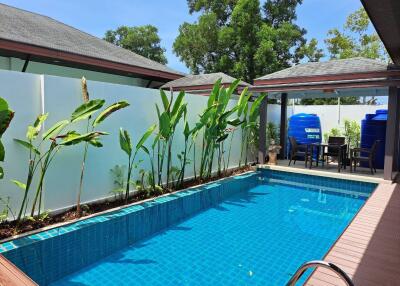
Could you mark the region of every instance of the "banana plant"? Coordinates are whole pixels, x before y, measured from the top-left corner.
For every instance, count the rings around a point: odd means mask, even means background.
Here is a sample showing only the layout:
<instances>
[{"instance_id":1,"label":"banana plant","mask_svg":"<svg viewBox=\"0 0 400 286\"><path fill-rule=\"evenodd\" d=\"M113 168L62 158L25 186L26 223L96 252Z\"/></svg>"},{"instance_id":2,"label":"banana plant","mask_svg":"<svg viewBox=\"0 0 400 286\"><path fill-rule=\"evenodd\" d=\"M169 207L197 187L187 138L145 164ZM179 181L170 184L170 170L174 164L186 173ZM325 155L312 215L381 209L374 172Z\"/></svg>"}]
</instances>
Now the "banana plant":
<instances>
[{"instance_id":1,"label":"banana plant","mask_svg":"<svg viewBox=\"0 0 400 286\"><path fill-rule=\"evenodd\" d=\"M266 94L262 94L252 103L249 109L250 101L252 94L248 92L246 87L242 92L239 99L237 106L238 106L237 115L242 122L241 127L241 151L239 161L239 167L241 166L242 160L244 156L245 165L247 165L249 144L254 136L258 131L257 125L259 114L259 108L262 102L267 95Z\"/></svg>"},{"instance_id":2,"label":"banana plant","mask_svg":"<svg viewBox=\"0 0 400 286\"><path fill-rule=\"evenodd\" d=\"M247 166L248 157L247 153L248 153L249 146L250 144L254 145L253 139L257 137L255 133L258 133L258 129L259 123L258 125L259 115L259 109L262 102L267 95L268 94L262 94L256 98L252 104L250 108L248 117L247 122L245 126L246 132L246 141L245 139L246 145L245 149L246 153L245 158L245 163Z\"/></svg>"},{"instance_id":3,"label":"banana plant","mask_svg":"<svg viewBox=\"0 0 400 286\"><path fill-rule=\"evenodd\" d=\"M130 183L132 172L134 168L135 164L135 159L139 151L144 149L148 154L148 150L144 146L144 144L151 135L155 129L157 125L151 125L142 136L134 148L130 135L128 131L120 128L119 137L120 146L121 150L125 152L128 156L128 172L126 184L125 199L125 204L129 203L128 202L130 190Z\"/></svg>"},{"instance_id":4,"label":"banana plant","mask_svg":"<svg viewBox=\"0 0 400 286\"><path fill-rule=\"evenodd\" d=\"M38 215L40 215L42 200L43 183L48 170L55 157L62 148L79 144L83 142L87 142L92 145L97 146L102 143L98 139L103 136L108 134L100 131L93 131L80 134L73 130L68 130L73 124L90 116L94 109L93 104L88 105L82 105L75 110L79 110L79 114L74 112L71 120L65 119L56 123L40 136L39 135L48 116L48 113L39 115L33 124L27 127L26 140L14 139L14 141L29 151L28 166L28 172L25 184L17 180L12 180L13 183L23 190L23 196L17 218L17 221L20 222L22 218L26 216L26 210L28 206L28 196L30 192L34 178L40 168L40 172L31 210L31 218L35 215L36 207L38 210Z\"/></svg>"},{"instance_id":5,"label":"banana plant","mask_svg":"<svg viewBox=\"0 0 400 286\"><path fill-rule=\"evenodd\" d=\"M235 91L240 81L238 80L234 81L227 89L221 83L221 78L214 85L208 100L206 108L200 116L200 119L197 126L203 129L203 137L202 142L203 146L201 155L200 170L200 178L203 179L208 178L212 175L213 164L215 156L215 152L218 151L218 172L221 173L222 161L224 152L223 148L223 144L229 135L227 131L228 125L237 126L241 124L240 120L237 118L231 121L230 117L238 110L238 106L234 106L233 108L228 108L228 104L234 91Z\"/></svg>"},{"instance_id":6,"label":"banana plant","mask_svg":"<svg viewBox=\"0 0 400 286\"><path fill-rule=\"evenodd\" d=\"M6 100L2 98L0 98L0 162L4 162L5 156L5 150L4 146L1 141L1 138L4 133L9 126L14 116L14 111L10 110L8 104ZM0 165L0 178L1 180L4 176L4 172L2 167Z\"/></svg>"},{"instance_id":7,"label":"banana plant","mask_svg":"<svg viewBox=\"0 0 400 286\"><path fill-rule=\"evenodd\" d=\"M168 188L170 185L170 181L172 157L172 146L176 127L182 118L187 109L187 104L183 102L185 94L182 90L179 94L174 102L173 98L173 94L169 99L164 91L160 90L163 107L162 113L156 103L156 108L159 124L158 139L157 143L158 153L157 167L158 175L158 185L162 185L162 176L164 168L164 163L165 157L167 160L166 168L167 174L166 187Z\"/></svg>"},{"instance_id":8,"label":"banana plant","mask_svg":"<svg viewBox=\"0 0 400 286\"><path fill-rule=\"evenodd\" d=\"M71 122L75 122L87 119L86 120L86 133L93 132L96 127L100 124L112 114L117 111L129 106L129 103L126 101L122 101L114 103L102 110L98 116L94 119L91 117L102 108L105 102L103 99L89 100L89 94L86 79L83 77L81 81L82 87L82 97L84 103L73 112L71 118ZM83 190L83 184L85 168L89 145L99 148L103 146L102 143L96 140L89 142L85 142L84 147L83 157L81 165L81 171L79 187L77 198L76 207L76 213L79 218L81 215L81 198Z\"/></svg>"}]
</instances>

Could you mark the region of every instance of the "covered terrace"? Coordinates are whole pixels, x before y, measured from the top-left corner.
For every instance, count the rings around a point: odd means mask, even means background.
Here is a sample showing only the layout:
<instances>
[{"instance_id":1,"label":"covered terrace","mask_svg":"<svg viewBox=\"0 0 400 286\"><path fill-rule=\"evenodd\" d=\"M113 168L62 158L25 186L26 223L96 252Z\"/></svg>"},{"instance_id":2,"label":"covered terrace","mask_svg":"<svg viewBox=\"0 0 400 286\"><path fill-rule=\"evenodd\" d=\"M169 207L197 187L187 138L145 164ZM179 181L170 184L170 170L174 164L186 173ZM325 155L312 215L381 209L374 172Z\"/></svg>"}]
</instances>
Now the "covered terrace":
<instances>
[{"instance_id":1,"label":"covered terrace","mask_svg":"<svg viewBox=\"0 0 400 286\"><path fill-rule=\"evenodd\" d=\"M388 180L393 180L399 169L398 162L399 149L400 85L400 70L398 66L390 65L377 60L362 58L353 58L349 59L335 60L324 62L313 62L297 65L256 79L251 90L256 93L266 92L269 99L279 99L281 103L280 134L280 144L282 148L279 159L285 159L287 146L287 111L288 99L299 98L326 98L351 96L364 97L388 96L388 118L387 122L383 179ZM259 163L264 164L267 153L266 146L267 100L263 101L260 110Z\"/></svg>"}]
</instances>

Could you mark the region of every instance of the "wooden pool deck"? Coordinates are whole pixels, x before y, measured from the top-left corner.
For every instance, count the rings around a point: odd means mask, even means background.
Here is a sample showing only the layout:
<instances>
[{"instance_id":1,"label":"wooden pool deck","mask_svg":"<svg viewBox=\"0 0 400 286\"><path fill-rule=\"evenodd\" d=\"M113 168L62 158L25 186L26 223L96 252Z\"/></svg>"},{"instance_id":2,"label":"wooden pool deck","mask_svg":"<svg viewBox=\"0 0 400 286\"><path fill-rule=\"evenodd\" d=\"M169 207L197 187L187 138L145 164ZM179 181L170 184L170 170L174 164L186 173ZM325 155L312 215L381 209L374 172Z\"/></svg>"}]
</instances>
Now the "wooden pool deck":
<instances>
[{"instance_id":1,"label":"wooden pool deck","mask_svg":"<svg viewBox=\"0 0 400 286\"><path fill-rule=\"evenodd\" d=\"M342 268L352 279L356 286L391 286L400 285L400 184L381 183L334 245L326 255L324 260L335 264ZM332 272L326 269L317 269L311 276L305 285L309 286L346 285Z\"/></svg>"},{"instance_id":2,"label":"wooden pool deck","mask_svg":"<svg viewBox=\"0 0 400 286\"><path fill-rule=\"evenodd\" d=\"M384 181L382 171L378 171L375 175L371 175L366 169L361 169L355 173L351 173L347 170L338 173L335 166L309 169L304 167L304 162L299 162L293 166L288 167L288 161L279 161L278 166L263 166L263 167L277 170L348 179L379 183L378 187L357 214L350 224L327 253L323 260L336 264L344 270L352 279L356 286L396 286L400 284L400 184ZM335 273L323 268L316 269L304 285L311 286L339 286L346 285Z\"/></svg>"},{"instance_id":3,"label":"wooden pool deck","mask_svg":"<svg viewBox=\"0 0 400 286\"><path fill-rule=\"evenodd\" d=\"M25 274L1 255L0 256L0 286L36 286L38 285L34 282Z\"/></svg>"}]
</instances>

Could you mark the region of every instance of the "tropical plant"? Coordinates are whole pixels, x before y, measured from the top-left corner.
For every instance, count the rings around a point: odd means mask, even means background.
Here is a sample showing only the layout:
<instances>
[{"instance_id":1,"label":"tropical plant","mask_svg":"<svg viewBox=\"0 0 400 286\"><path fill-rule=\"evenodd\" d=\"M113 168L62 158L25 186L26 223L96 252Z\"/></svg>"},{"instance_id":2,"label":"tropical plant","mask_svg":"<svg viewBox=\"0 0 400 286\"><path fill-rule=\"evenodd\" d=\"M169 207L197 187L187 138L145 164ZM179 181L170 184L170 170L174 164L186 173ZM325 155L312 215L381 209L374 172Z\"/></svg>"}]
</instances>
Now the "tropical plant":
<instances>
[{"instance_id":1,"label":"tropical plant","mask_svg":"<svg viewBox=\"0 0 400 286\"><path fill-rule=\"evenodd\" d=\"M275 141L276 144L279 144L278 140L279 138L278 127L275 123L271 122L268 122L266 128L267 145L269 146L271 143L271 141Z\"/></svg>"},{"instance_id":2,"label":"tropical plant","mask_svg":"<svg viewBox=\"0 0 400 286\"><path fill-rule=\"evenodd\" d=\"M75 122L84 119L87 121L86 126L86 133L93 132L95 128L111 115L111 114L130 105L127 101L122 101L114 103L102 110L96 118L92 121L92 116L104 106L105 100L101 99L91 100L89 98L89 94L86 79L83 77L81 81L82 87L82 91L83 105L82 105L74 111L71 117L71 122ZM99 148L103 146L101 142L96 140L94 140L85 142L84 147L83 160L82 158L80 181L78 193L77 198L76 208L76 212L77 216L81 216L81 198L83 190L83 184L85 168L89 145Z\"/></svg>"},{"instance_id":3,"label":"tropical plant","mask_svg":"<svg viewBox=\"0 0 400 286\"><path fill-rule=\"evenodd\" d=\"M39 135L43 124L48 117L48 113L39 115L33 124L29 126L26 135L26 140L16 139L13 140L29 151L28 168L28 173L25 183L15 180L11 181L23 190L24 194L16 221L20 221L26 214L26 210L28 206L28 195L31 189L36 172L40 169L40 173L36 190L31 210L31 217L33 217L37 208L39 217L42 207L42 194L44 179L48 170L56 155L63 147L76 145L83 142L89 142L90 144L99 145L99 137L108 134L100 131L92 131L87 133L81 134L73 130L64 131L74 123L87 118L92 114L93 104L87 105L84 104L78 108L80 114L74 113L71 120L62 120L56 123L40 136Z\"/></svg>"},{"instance_id":4,"label":"tropical plant","mask_svg":"<svg viewBox=\"0 0 400 286\"><path fill-rule=\"evenodd\" d=\"M120 128L119 139L121 149L128 155L128 172L126 181L125 202L127 205L130 191L130 182L133 169L136 169L141 162L136 163L135 160L138 153L141 149L146 151L146 154L148 151L144 144L156 128L156 125L151 125L142 136L136 145L134 150L132 141L130 136L127 130Z\"/></svg>"},{"instance_id":5,"label":"tropical plant","mask_svg":"<svg viewBox=\"0 0 400 286\"><path fill-rule=\"evenodd\" d=\"M324 133L324 141L327 142L328 142L328 139L330 136L334 137L338 137L342 135L341 130L338 128L333 128L328 132Z\"/></svg>"},{"instance_id":6,"label":"tropical plant","mask_svg":"<svg viewBox=\"0 0 400 286\"><path fill-rule=\"evenodd\" d=\"M153 145L153 147L157 146L157 165L158 185L162 186L162 176L164 168L164 161L166 158L166 169L167 173L166 178L166 187L170 188L171 171L173 154L172 156L172 147L177 124L183 119L187 109L187 104L183 102L185 94L182 90L174 101L173 99L173 93L169 99L163 90L160 91L163 107L163 112L156 103L156 109L159 123L158 134Z\"/></svg>"},{"instance_id":7,"label":"tropical plant","mask_svg":"<svg viewBox=\"0 0 400 286\"><path fill-rule=\"evenodd\" d=\"M15 221L15 215L13 211L10 206L10 197L8 197L5 199L4 199L0 197L0 205L2 205L2 210L0 213L0 223L7 221L10 215L12 216Z\"/></svg>"},{"instance_id":8,"label":"tropical plant","mask_svg":"<svg viewBox=\"0 0 400 286\"><path fill-rule=\"evenodd\" d=\"M221 79L218 79L214 85L208 100L206 108L200 116L200 120L192 131L192 132L197 134L198 130L202 130L202 148L200 166L200 179L205 179L211 177L215 156L217 152L218 174L221 174L223 163L224 148L223 143L229 137L228 126L239 126L241 123L239 118L231 119L230 118L239 108L238 104L232 108L228 108L228 104L234 91L235 91L240 81L238 80L234 81L227 89L221 83Z\"/></svg>"},{"instance_id":9,"label":"tropical plant","mask_svg":"<svg viewBox=\"0 0 400 286\"><path fill-rule=\"evenodd\" d=\"M14 116L14 111L10 110L8 104L6 100L0 97L0 162L4 162L5 158L5 149L3 144L2 143L1 139L6 130L9 126ZM2 167L0 165L0 178L1 180L4 176L4 172Z\"/></svg>"},{"instance_id":10,"label":"tropical plant","mask_svg":"<svg viewBox=\"0 0 400 286\"><path fill-rule=\"evenodd\" d=\"M187 157L187 155L193 145L191 143L189 146L189 140L193 130L190 129L189 124L186 118L186 113L185 111L184 122L184 128L183 132L184 138L184 151L183 151L179 154L177 156L180 162L180 167L178 175L176 181L176 186L178 187L182 185L184 180L186 167L190 162L190 161Z\"/></svg>"},{"instance_id":11,"label":"tropical plant","mask_svg":"<svg viewBox=\"0 0 400 286\"><path fill-rule=\"evenodd\" d=\"M111 192L114 195L116 199L117 197L122 200L123 194L125 191L124 187L125 181L125 176L126 166L116 165L115 164L114 168L110 169L111 177L112 175L113 184L113 188Z\"/></svg>"},{"instance_id":12,"label":"tropical plant","mask_svg":"<svg viewBox=\"0 0 400 286\"><path fill-rule=\"evenodd\" d=\"M344 135L346 139L346 143L348 146L348 148L354 148L359 146L361 135L361 128L357 121L353 120L351 121L346 119L344 122L344 131L343 135Z\"/></svg>"},{"instance_id":13,"label":"tropical plant","mask_svg":"<svg viewBox=\"0 0 400 286\"><path fill-rule=\"evenodd\" d=\"M267 95L266 94L262 94L255 99L251 104L250 102L251 94L247 92L247 89L244 89L239 99L238 104L239 107L238 112L238 116L241 122L242 139L241 152L239 162L239 166L241 166L241 163L244 156L245 164L247 166L249 146L257 146L259 127L258 123L259 113L259 109L262 102Z\"/></svg>"}]
</instances>

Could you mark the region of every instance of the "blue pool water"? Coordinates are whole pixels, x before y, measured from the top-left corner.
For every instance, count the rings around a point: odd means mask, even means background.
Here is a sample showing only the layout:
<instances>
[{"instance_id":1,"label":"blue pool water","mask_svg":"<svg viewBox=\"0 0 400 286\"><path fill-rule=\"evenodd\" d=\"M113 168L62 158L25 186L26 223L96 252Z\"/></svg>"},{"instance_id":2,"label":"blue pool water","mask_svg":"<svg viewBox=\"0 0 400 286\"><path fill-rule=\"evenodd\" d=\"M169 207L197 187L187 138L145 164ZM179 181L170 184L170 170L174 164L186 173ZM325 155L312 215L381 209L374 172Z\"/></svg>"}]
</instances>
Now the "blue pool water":
<instances>
[{"instance_id":1,"label":"blue pool water","mask_svg":"<svg viewBox=\"0 0 400 286\"><path fill-rule=\"evenodd\" d=\"M349 223L368 197L369 193L364 191L348 190L340 184L334 182L325 187L317 186L315 181L309 179L294 183L289 178L257 176L258 185L227 198L222 202L131 246L127 247L51 284L55 286L66 285L84 286L95 285L221 285L284 285L303 262L322 258Z\"/></svg>"}]
</instances>

